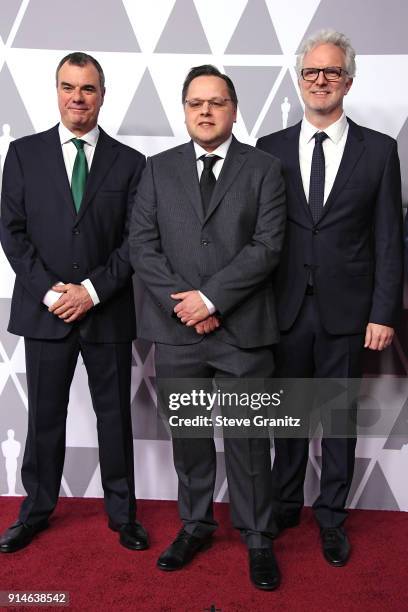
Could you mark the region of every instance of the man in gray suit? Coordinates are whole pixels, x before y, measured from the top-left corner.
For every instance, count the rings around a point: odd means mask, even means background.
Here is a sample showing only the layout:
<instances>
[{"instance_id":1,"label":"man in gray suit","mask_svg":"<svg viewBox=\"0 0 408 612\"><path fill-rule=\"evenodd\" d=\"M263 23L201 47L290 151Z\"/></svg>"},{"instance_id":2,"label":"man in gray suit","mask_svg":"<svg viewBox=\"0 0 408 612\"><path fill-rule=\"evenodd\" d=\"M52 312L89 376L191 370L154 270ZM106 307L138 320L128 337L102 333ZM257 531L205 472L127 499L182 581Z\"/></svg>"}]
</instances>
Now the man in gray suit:
<instances>
[{"instance_id":1,"label":"man in gray suit","mask_svg":"<svg viewBox=\"0 0 408 612\"><path fill-rule=\"evenodd\" d=\"M213 66L206 65L191 69L186 78L182 93L186 126L192 141L149 158L138 189L130 231L131 261L146 290L139 320L138 336L155 342L156 372L158 379L189 378L211 379L223 377L230 379L271 377L274 369L272 346L278 339L271 275L279 260L285 223L285 202L283 181L278 160L232 137L232 126L236 119L237 99L233 83ZM270 449L267 437L252 439L224 437L224 446L232 519L248 546L251 578L257 588L272 590L279 585L279 571L273 556L271 534ZM212 507L216 470L216 454L213 437L180 438L173 438L174 461L179 480L179 509L183 527L174 542L158 559L158 568L165 570L181 569L200 551L209 545L216 526Z\"/></svg>"}]
</instances>

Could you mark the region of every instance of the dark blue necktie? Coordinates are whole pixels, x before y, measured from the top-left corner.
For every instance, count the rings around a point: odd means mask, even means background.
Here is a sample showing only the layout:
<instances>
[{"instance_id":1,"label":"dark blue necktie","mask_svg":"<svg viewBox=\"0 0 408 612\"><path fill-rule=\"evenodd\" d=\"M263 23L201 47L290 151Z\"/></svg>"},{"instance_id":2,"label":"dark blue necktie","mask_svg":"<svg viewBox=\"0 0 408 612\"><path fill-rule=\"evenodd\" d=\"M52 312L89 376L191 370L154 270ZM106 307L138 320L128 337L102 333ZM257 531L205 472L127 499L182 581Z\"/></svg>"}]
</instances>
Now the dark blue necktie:
<instances>
[{"instance_id":1,"label":"dark blue necktie","mask_svg":"<svg viewBox=\"0 0 408 612\"><path fill-rule=\"evenodd\" d=\"M216 182L215 176L213 172L213 167L215 163L220 157L216 155L202 155L199 159L203 160L204 167L200 179L200 188L202 199L204 215L206 215L209 206Z\"/></svg>"},{"instance_id":2,"label":"dark blue necktie","mask_svg":"<svg viewBox=\"0 0 408 612\"><path fill-rule=\"evenodd\" d=\"M325 160L322 142L329 136L324 132L317 132L314 136L315 142L312 159L310 179L309 196L309 205L314 223L317 223L323 211L324 199L325 175Z\"/></svg>"}]
</instances>

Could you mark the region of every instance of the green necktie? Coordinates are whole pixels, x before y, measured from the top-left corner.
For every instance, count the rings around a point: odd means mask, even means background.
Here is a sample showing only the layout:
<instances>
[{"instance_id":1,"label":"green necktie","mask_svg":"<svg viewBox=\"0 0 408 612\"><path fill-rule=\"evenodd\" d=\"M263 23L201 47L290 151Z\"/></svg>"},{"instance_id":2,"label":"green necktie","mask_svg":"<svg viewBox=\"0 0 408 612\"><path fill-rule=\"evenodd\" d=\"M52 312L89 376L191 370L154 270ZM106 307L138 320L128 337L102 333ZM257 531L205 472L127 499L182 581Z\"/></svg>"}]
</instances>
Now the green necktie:
<instances>
[{"instance_id":1,"label":"green necktie","mask_svg":"<svg viewBox=\"0 0 408 612\"><path fill-rule=\"evenodd\" d=\"M73 137L72 141L77 149L77 152L73 169L71 184L71 190L77 214L79 211L85 190L88 173L88 167L84 149L85 141Z\"/></svg>"}]
</instances>

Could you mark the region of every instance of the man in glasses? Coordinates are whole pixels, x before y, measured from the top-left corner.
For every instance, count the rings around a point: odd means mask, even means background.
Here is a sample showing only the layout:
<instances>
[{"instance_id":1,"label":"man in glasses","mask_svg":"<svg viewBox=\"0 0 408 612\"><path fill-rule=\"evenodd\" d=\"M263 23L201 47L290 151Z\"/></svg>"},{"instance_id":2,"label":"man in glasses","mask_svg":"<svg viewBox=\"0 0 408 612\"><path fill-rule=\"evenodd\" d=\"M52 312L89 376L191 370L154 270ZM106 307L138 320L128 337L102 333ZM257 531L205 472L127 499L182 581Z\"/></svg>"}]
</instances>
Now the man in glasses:
<instances>
[{"instance_id":1,"label":"man in glasses","mask_svg":"<svg viewBox=\"0 0 408 612\"><path fill-rule=\"evenodd\" d=\"M185 122L192 141L149 158L138 189L130 231L131 260L136 272L146 286L146 295L139 321L139 336L155 342L156 376L160 379L211 379L221 377L230 379L270 377L274 371L272 345L278 338L271 275L279 260L286 214L284 191L279 161L266 154L236 140L231 132L237 113L237 98L233 82L213 66L205 65L191 69L184 83L182 93ZM272 590L279 585L279 573L272 551L270 460L269 438L224 437L225 458L233 523L241 532L248 547L251 579L258 588ZM213 515L213 499L216 471L216 451L211 428L207 437L173 437L174 461L179 480L179 509L183 527L174 542L158 559L158 568L169 571L181 569L201 550L210 545L217 524Z\"/></svg>"},{"instance_id":2,"label":"man in glasses","mask_svg":"<svg viewBox=\"0 0 408 612\"><path fill-rule=\"evenodd\" d=\"M259 139L257 146L281 159L287 187L288 223L284 249L277 276L278 319L281 331L281 341L276 354L278 376L290 378L359 378L362 373L363 348L380 352L392 343L395 325L401 306L401 194L400 171L396 142L388 136L357 125L343 113L343 100L352 85L355 74L355 51L344 34L325 29L303 42L297 61L300 92L304 102L305 114L300 124ZM326 560L334 566L343 566L349 558L350 546L343 525L346 515L345 506L353 475L356 440L354 434L343 437L326 437L323 417L322 463L319 495L312 507L320 527L323 553ZM281 529L298 525L304 500L303 488L308 455L308 438L279 439L275 440L275 458L273 473L277 520Z\"/></svg>"}]
</instances>

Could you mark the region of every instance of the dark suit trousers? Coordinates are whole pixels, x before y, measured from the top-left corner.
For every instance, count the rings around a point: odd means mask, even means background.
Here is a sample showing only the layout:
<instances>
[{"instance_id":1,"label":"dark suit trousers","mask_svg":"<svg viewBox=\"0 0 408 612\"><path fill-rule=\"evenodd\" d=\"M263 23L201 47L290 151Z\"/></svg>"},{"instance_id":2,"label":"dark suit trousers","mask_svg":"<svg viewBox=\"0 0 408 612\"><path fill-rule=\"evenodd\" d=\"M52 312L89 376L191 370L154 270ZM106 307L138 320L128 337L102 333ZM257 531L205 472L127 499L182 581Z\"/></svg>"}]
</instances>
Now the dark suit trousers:
<instances>
[{"instance_id":1,"label":"dark suit trousers","mask_svg":"<svg viewBox=\"0 0 408 612\"><path fill-rule=\"evenodd\" d=\"M285 378L361 378L364 336L360 334L352 335L329 335L321 325L315 296L305 296L304 302L294 324L290 330L281 334L281 341L276 350L277 376ZM325 424L323 415L322 462L320 486L320 494L313 505L315 515L320 527L336 527L341 525L346 517L345 505L352 481L354 467L356 437L324 437ZM308 458L309 442L308 438L275 438L275 459L272 472L274 503L275 513L290 514L299 512L304 502L303 488Z\"/></svg>"},{"instance_id":2,"label":"dark suit trousers","mask_svg":"<svg viewBox=\"0 0 408 612\"><path fill-rule=\"evenodd\" d=\"M81 352L88 376L88 382L97 421L101 475L107 514L117 523L127 523L134 519L135 509L133 459L133 442L130 409L131 343L86 343L80 336L78 329L74 328L68 336L61 340L40 340L25 338L27 380L28 390L28 432L22 468L22 479L27 495L20 509L20 520L32 524L48 517L56 505L59 493L65 454L66 422L69 392L78 357Z\"/></svg>"},{"instance_id":3,"label":"dark suit trousers","mask_svg":"<svg viewBox=\"0 0 408 612\"><path fill-rule=\"evenodd\" d=\"M272 497L270 475L271 463L269 438L247 439L229 438L224 436L224 450L232 521L235 528L239 529L248 547L270 548L273 542L266 534L274 530L271 506ZM156 373L158 378L206 378L210 383L213 378L266 378L272 376L274 369L273 351L270 346L253 349L241 349L218 341L214 335L207 335L200 343L182 346L155 344ZM174 462L179 482L179 512L186 531L198 537L208 536L217 528L213 515L213 497L216 474L216 452L213 437L188 439L174 437L173 442Z\"/></svg>"}]
</instances>

